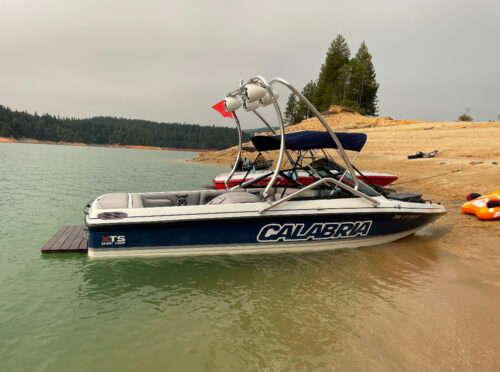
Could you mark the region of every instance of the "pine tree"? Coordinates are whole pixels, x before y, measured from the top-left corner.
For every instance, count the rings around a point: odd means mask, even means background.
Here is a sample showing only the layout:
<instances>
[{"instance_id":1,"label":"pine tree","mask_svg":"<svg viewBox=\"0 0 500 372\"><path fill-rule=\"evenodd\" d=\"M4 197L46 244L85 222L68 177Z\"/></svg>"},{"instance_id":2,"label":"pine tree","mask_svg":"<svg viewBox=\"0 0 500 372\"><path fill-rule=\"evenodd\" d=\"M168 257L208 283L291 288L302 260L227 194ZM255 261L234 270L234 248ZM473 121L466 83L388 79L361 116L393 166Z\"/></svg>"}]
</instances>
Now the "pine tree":
<instances>
[{"instance_id":1,"label":"pine tree","mask_svg":"<svg viewBox=\"0 0 500 372\"><path fill-rule=\"evenodd\" d=\"M288 98L284 116L285 116L285 124L291 125L296 123L295 122L297 113L297 100L295 94L292 93Z\"/></svg>"},{"instance_id":2,"label":"pine tree","mask_svg":"<svg viewBox=\"0 0 500 372\"><path fill-rule=\"evenodd\" d=\"M297 105L296 116L295 124L305 119L312 117L313 115L312 111L305 105L300 99ZM316 82L310 81L303 89L301 92L309 101L312 101L317 89Z\"/></svg>"},{"instance_id":3,"label":"pine tree","mask_svg":"<svg viewBox=\"0 0 500 372\"><path fill-rule=\"evenodd\" d=\"M0 104L0 137L25 138L35 139L43 141L49 140L53 141L78 142L93 144L112 144L157 146L162 147L222 149L234 145L237 135L236 128L211 127L188 124L170 123L159 123L142 120L106 117L97 117L86 119L60 118L46 114L40 116L31 115L25 112L14 111ZM243 131L243 140L247 141L251 137Z\"/></svg>"},{"instance_id":4,"label":"pine tree","mask_svg":"<svg viewBox=\"0 0 500 372\"><path fill-rule=\"evenodd\" d=\"M350 51L346 41L343 36L339 34L331 44L327 52L326 58L324 63L321 67L321 69L317 84L317 88L313 98L313 104L321 111L328 109L333 104L338 104L342 101L344 89L345 77L347 70L346 66L349 64Z\"/></svg>"},{"instance_id":5,"label":"pine tree","mask_svg":"<svg viewBox=\"0 0 500 372\"><path fill-rule=\"evenodd\" d=\"M376 81L376 76L374 67L372 62L372 58L364 41L363 41L358 51L355 56L350 62L350 79L347 96L347 102L346 106L350 106L359 109L361 113L371 115L376 115L377 111L377 93L379 85Z\"/></svg>"}]
</instances>

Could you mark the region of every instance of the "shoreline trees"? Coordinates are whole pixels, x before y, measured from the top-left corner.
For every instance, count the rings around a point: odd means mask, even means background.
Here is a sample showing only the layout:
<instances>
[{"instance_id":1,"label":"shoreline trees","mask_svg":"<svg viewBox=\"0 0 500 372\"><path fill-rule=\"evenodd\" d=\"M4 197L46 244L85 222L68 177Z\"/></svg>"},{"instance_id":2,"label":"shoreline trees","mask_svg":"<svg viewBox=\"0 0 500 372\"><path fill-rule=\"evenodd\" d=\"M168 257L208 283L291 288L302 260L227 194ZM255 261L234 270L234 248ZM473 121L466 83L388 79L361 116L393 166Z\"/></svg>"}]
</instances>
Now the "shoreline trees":
<instances>
[{"instance_id":1,"label":"shoreline trees","mask_svg":"<svg viewBox=\"0 0 500 372\"><path fill-rule=\"evenodd\" d=\"M122 145L131 145L165 147L184 149L224 149L236 145L238 140L237 130L233 128L174 123L160 123L143 120L108 117L96 117L85 119L61 118L47 114L41 115L15 111L0 105L0 137L7 137L19 139L28 138L43 141L48 141L105 145L117 144ZM243 140L248 141L251 137L243 132Z\"/></svg>"},{"instance_id":2,"label":"shoreline trees","mask_svg":"<svg viewBox=\"0 0 500 372\"><path fill-rule=\"evenodd\" d=\"M364 40L361 44L355 56L351 59L349 47L344 37L339 34L331 43L327 52L325 60L321 67L319 75L316 81L310 81L301 92L320 111L325 111L332 105L349 107L366 115L376 115L378 110L377 103L377 94L379 86L376 80L376 75L371 56ZM288 100L285 112L285 118L288 125L295 124L313 115L301 101L291 97L296 95L291 94Z\"/></svg>"}]
</instances>

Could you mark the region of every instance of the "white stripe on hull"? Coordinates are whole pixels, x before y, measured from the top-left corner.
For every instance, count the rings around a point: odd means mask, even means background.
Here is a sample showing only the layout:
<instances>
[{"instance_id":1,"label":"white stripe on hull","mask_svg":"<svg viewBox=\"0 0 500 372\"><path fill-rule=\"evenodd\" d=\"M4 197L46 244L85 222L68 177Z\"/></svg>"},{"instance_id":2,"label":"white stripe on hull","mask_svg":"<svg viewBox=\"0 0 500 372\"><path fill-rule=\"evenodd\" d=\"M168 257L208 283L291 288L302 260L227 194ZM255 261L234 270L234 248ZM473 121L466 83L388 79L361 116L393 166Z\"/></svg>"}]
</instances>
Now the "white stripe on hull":
<instances>
[{"instance_id":1,"label":"white stripe on hull","mask_svg":"<svg viewBox=\"0 0 500 372\"><path fill-rule=\"evenodd\" d=\"M346 248L355 248L388 243L405 237L412 234L424 226L421 226L417 228L398 233L374 237L361 238L350 240L331 240L300 242L247 244L243 245L224 245L202 246L162 247L144 247L120 249L98 249L88 248L88 257L115 257L138 256L186 256L205 255L228 254L256 254L269 253L292 252L302 252L332 250Z\"/></svg>"}]
</instances>

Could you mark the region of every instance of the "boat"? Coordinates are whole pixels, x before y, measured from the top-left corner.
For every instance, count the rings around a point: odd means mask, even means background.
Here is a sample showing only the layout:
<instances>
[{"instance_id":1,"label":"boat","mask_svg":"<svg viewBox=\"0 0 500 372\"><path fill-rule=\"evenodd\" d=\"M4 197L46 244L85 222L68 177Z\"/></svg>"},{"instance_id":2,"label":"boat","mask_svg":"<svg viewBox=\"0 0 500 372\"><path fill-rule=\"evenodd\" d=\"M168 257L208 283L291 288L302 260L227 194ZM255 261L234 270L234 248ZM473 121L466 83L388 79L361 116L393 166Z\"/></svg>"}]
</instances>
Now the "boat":
<instances>
[{"instance_id":1,"label":"boat","mask_svg":"<svg viewBox=\"0 0 500 372\"><path fill-rule=\"evenodd\" d=\"M216 189L224 189L234 187L244 182L259 178L259 180L252 185L255 187L266 187L271 178L272 170L269 166L273 161L266 161L262 151L279 150L279 135L273 135L271 136L254 136L251 140L255 148L259 152L253 163L249 165L247 171L238 171L234 173L227 185L225 185L230 173L224 173L220 174L213 179L213 184ZM285 134L285 142L287 145L287 149L292 150L293 153L298 152L297 158L300 159L307 157L314 159L319 156L312 151L317 150L321 150L324 157L329 159L331 163L330 171L334 174L342 174L346 172L346 168L334 161L326 152L322 151L332 145L330 136L327 132L311 131L297 131L291 133ZM373 186L386 186L398 179L397 175L371 172L361 172L355 169L355 174L357 178L366 183ZM356 151L355 159L363 147L366 141L366 135L361 133L356 134L358 139L356 143L343 142L344 138L349 139L349 133L338 133L337 136L345 150ZM308 185L318 180L316 176L300 166L294 165L296 174L295 180L302 185ZM278 177L276 183L281 186L291 185L284 177ZM308 148L312 140L322 146L318 149L314 149ZM257 168L256 164L266 164L267 166ZM265 177L262 176L267 173Z\"/></svg>"},{"instance_id":2,"label":"boat","mask_svg":"<svg viewBox=\"0 0 500 372\"><path fill-rule=\"evenodd\" d=\"M176 256L210 254L260 253L327 250L341 248L354 248L386 243L409 236L446 213L444 206L424 200L421 194L384 194L359 180L339 138L343 136L334 132L316 109L300 92L284 79L278 78L268 81L260 76L254 76L227 95L223 102L225 115L233 118L238 130L239 140L238 154L231 172L225 182L230 183L241 160L242 139L240 123L236 112L240 107L261 117L258 108L269 105L274 107L280 130L279 138L268 136L259 142L279 144L279 156L269 181L265 187L254 187L259 177L224 190L169 191L150 193L110 193L99 196L85 207L85 220L88 230L88 253L90 257L158 255ZM276 90L279 85L289 89L316 115L325 129L322 139L328 138L329 146L333 144L345 168L344 174L331 172L329 158L310 159L306 165L299 159L292 159L291 144L287 142ZM297 182L295 170L300 166L314 174L316 180L306 186ZM283 166L285 157L296 166L285 173ZM312 140L305 144L306 150L319 148L320 143ZM277 185L278 176L285 178L292 185Z\"/></svg>"},{"instance_id":3,"label":"boat","mask_svg":"<svg viewBox=\"0 0 500 372\"><path fill-rule=\"evenodd\" d=\"M356 171L356 177L366 183L370 182L374 185L381 186L387 186L399 178L396 175L383 173L369 172L364 172L361 174ZM234 174L229 183L229 188L235 187L241 183L258 178L267 172L263 170L255 170L248 173L241 171ZM213 184L216 189L227 189L225 182L229 175L229 172L225 173L221 173L213 179ZM304 185L308 185L317 180L317 178L310 176L306 173L298 170L298 177L297 181ZM265 187L272 177L268 176L253 185L257 187ZM277 182L281 187L289 184L286 180L279 176Z\"/></svg>"}]
</instances>

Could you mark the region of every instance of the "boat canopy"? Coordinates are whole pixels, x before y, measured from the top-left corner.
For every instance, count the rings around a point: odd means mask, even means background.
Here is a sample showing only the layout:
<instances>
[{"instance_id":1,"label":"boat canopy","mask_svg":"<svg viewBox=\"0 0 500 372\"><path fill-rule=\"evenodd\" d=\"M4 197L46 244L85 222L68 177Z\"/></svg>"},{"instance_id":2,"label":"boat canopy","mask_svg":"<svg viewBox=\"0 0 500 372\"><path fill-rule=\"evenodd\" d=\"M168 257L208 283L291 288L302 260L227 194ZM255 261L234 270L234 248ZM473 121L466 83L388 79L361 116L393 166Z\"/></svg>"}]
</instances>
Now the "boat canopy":
<instances>
[{"instance_id":1,"label":"boat canopy","mask_svg":"<svg viewBox=\"0 0 500 372\"><path fill-rule=\"evenodd\" d=\"M307 150L327 148L332 148L337 149L338 147L329 133L325 131L298 131L285 134L285 144L287 148L293 151L300 150ZM352 133L334 132L345 150L357 151L361 151L367 139L367 135L363 133ZM271 135L267 136L261 135L253 137L251 140L257 150L259 151L280 150L281 135Z\"/></svg>"}]
</instances>

